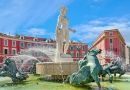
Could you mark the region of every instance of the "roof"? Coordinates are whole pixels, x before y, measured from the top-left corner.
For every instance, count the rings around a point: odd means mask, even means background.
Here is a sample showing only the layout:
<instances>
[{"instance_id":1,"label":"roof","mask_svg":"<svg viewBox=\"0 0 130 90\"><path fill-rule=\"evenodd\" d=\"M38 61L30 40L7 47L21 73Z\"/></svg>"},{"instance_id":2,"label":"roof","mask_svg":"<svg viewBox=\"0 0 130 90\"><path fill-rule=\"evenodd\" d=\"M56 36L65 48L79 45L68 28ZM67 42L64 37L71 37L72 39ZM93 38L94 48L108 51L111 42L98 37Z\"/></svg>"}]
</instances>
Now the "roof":
<instances>
[{"instance_id":1,"label":"roof","mask_svg":"<svg viewBox=\"0 0 130 90\"><path fill-rule=\"evenodd\" d=\"M123 37L119 31L118 29L113 29L109 30L104 30L99 36L93 43L91 47L90 45L90 49L89 47L90 50L93 46L95 46L97 40L98 42L99 37L100 39L101 37L105 32L118 31L119 35L119 37L123 40L121 41L125 41ZM125 45L125 42L124 43Z\"/></svg>"}]
</instances>

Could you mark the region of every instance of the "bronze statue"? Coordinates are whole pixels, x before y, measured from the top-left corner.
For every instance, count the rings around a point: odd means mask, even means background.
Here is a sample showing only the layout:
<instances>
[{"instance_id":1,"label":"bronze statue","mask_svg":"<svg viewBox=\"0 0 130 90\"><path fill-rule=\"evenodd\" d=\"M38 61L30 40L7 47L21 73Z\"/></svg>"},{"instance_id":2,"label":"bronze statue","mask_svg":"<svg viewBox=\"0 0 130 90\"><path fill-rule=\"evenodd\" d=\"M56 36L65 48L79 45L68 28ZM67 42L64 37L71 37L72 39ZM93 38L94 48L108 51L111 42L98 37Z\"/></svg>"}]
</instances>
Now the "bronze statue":
<instances>
[{"instance_id":1,"label":"bronze statue","mask_svg":"<svg viewBox=\"0 0 130 90\"><path fill-rule=\"evenodd\" d=\"M6 57L4 61L4 65L0 70L0 76L6 77L6 76L11 78L13 82L20 82L27 79L28 77L27 73L23 72L21 72L17 69L15 61L7 57Z\"/></svg>"},{"instance_id":2,"label":"bronze statue","mask_svg":"<svg viewBox=\"0 0 130 90\"><path fill-rule=\"evenodd\" d=\"M80 65L82 66L79 66L79 71L75 73L71 74L73 75L68 76L66 82L68 81L69 83L73 85L84 84L90 82L92 82L94 79L97 84L99 88L101 88L100 81L98 77L98 74L102 71L102 67L99 63L99 61L96 55L100 53L101 53L102 50L100 49L97 50L89 50L87 54L84 58L85 60L80 61L79 64Z\"/></svg>"}]
</instances>

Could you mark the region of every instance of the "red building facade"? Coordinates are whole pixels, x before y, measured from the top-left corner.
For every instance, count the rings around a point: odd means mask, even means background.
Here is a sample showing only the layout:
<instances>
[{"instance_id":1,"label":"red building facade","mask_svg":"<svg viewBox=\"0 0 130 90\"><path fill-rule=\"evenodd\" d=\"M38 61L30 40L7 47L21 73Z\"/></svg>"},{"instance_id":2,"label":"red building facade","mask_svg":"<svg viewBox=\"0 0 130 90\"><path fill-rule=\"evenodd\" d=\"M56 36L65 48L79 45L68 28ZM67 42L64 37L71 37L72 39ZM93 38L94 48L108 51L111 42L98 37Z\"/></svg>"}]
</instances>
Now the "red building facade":
<instances>
[{"instance_id":1,"label":"red building facade","mask_svg":"<svg viewBox=\"0 0 130 90\"><path fill-rule=\"evenodd\" d=\"M41 47L45 46L55 48L56 46L54 45L56 45L55 41L50 38L49 39L39 38L28 36L19 35L13 36L0 33L0 63L2 66L3 58L6 56L15 56L17 54L22 54L22 51L32 47ZM87 53L88 49L88 45L86 43L72 42L71 40L67 53L71 55L74 61L78 61L79 59L83 58L83 56ZM31 52L32 56L34 56L38 59L42 60L42 59L38 58L42 56L45 62L47 62L49 60L47 55L43 54L39 53L41 52L33 52L32 54Z\"/></svg>"},{"instance_id":2,"label":"red building facade","mask_svg":"<svg viewBox=\"0 0 130 90\"><path fill-rule=\"evenodd\" d=\"M111 30L105 30L96 40L90 48L91 49L95 48L99 48L103 50L104 52L105 50L104 55L100 56L98 56L99 59L101 64L110 63L112 58L114 58L112 59L117 59L118 57L123 60L125 60L125 46L126 44L124 39L118 29L115 29ZM111 53L111 56L114 55L111 59L111 57L106 56L108 55L106 54Z\"/></svg>"},{"instance_id":3,"label":"red building facade","mask_svg":"<svg viewBox=\"0 0 130 90\"><path fill-rule=\"evenodd\" d=\"M88 49L88 45L85 43L77 42L73 42L71 41L68 49L67 54L70 54L74 61L77 61L83 58L86 53L87 53Z\"/></svg>"}]
</instances>

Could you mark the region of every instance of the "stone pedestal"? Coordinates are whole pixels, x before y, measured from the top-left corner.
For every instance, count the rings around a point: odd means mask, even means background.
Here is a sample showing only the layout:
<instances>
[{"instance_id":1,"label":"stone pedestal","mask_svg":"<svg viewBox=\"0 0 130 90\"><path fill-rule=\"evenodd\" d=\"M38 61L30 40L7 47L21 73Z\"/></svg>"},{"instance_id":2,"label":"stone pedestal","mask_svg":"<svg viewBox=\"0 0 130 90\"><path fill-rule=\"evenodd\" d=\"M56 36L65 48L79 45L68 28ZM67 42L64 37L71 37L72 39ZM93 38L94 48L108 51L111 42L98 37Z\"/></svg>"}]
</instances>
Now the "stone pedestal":
<instances>
[{"instance_id":1,"label":"stone pedestal","mask_svg":"<svg viewBox=\"0 0 130 90\"><path fill-rule=\"evenodd\" d=\"M55 58L55 62L73 62L73 57L72 59L71 55L65 54L61 54L60 56Z\"/></svg>"},{"instance_id":2,"label":"stone pedestal","mask_svg":"<svg viewBox=\"0 0 130 90\"><path fill-rule=\"evenodd\" d=\"M39 62L41 63L37 63L36 66L36 73L38 74L49 75L53 75L51 76L56 75L71 75L73 73L78 71L78 62Z\"/></svg>"}]
</instances>

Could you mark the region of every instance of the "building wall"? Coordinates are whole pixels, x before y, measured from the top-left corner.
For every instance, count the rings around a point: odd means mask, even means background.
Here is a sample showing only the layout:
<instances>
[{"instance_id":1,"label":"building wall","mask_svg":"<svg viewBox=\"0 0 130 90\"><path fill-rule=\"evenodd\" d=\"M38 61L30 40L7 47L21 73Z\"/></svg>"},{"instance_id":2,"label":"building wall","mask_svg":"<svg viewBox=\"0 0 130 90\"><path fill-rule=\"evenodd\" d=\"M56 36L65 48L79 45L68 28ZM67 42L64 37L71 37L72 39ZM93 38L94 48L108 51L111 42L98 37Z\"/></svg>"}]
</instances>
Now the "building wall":
<instances>
[{"instance_id":1,"label":"building wall","mask_svg":"<svg viewBox=\"0 0 130 90\"><path fill-rule=\"evenodd\" d=\"M102 58L101 56L97 58L99 58L100 62L101 64L110 63L111 60L116 60L117 58L118 57L119 57L124 60L125 60L125 45L126 45L124 40L122 36L118 30L116 29L112 29L114 30L105 30L96 40L90 48L91 49L95 48L96 47L102 49L104 51L106 51L102 54ZM113 54L113 58L109 57L108 58L108 53L112 53Z\"/></svg>"},{"instance_id":2,"label":"building wall","mask_svg":"<svg viewBox=\"0 0 130 90\"><path fill-rule=\"evenodd\" d=\"M47 39L46 41L46 39L33 37L27 36L22 36L23 37L25 38L21 39L19 38L22 37L19 35L13 36L7 35L0 33L0 64L2 64L3 60L4 57L7 56L14 56L14 54L12 54L12 50L15 49L16 49L16 53L18 53L19 55L20 51L20 50L27 49L27 44L30 43L32 44L33 47L34 45L35 44L47 46L56 47L55 45L55 41L51 40L53 39ZM84 52L86 54L88 50L88 45L86 43L73 42L72 44L71 42L67 52L69 55L71 51L72 52L75 54L72 56L72 57L74 61L78 61L79 59L83 58L82 53ZM8 48L9 52L8 54L4 54L3 50L5 49L3 48ZM6 46L4 45L4 41L5 39L8 40L8 45ZM16 41L16 46L12 46L12 41ZM20 42L24 42L24 47L20 47ZM74 48L74 50L71 50L70 47L71 46L75 47ZM76 53L80 53L80 56L76 56ZM82 46L86 47L85 48L83 51ZM49 57L45 56L43 57L47 59ZM77 50L77 46L80 46L79 50L78 48ZM38 40L36 41L34 41L35 38ZM38 56L37 57L38 59Z\"/></svg>"},{"instance_id":3,"label":"building wall","mask_svg":"<svg viewBox=\"0 0 130 90\"><path fill-rule=\"evenodd\" d=\"M130 64L130 47L129 46L125 46L126 52L126 64Z\"/></svg>"},{"instance_id":4,"label":"building wall","mask_svg":"<svg viewBox=\"0 0 130 90\"><path fill-rule=\"evenodd\" d=\"M82 55L83 53L86 54L88 50L88 45L85 43L71 43L69 46L67 53L70 54L70 53L74 53L74 56L72 56L73 60L76 61L77 61L83 58L84 55ZM70 49L71 45L74 49L72 50ZM76 54L79 53L79 55ZM79 46L79 50L78 48ZM84 50L83 48L84 46Z\"/></svg>"}]
</instances>

